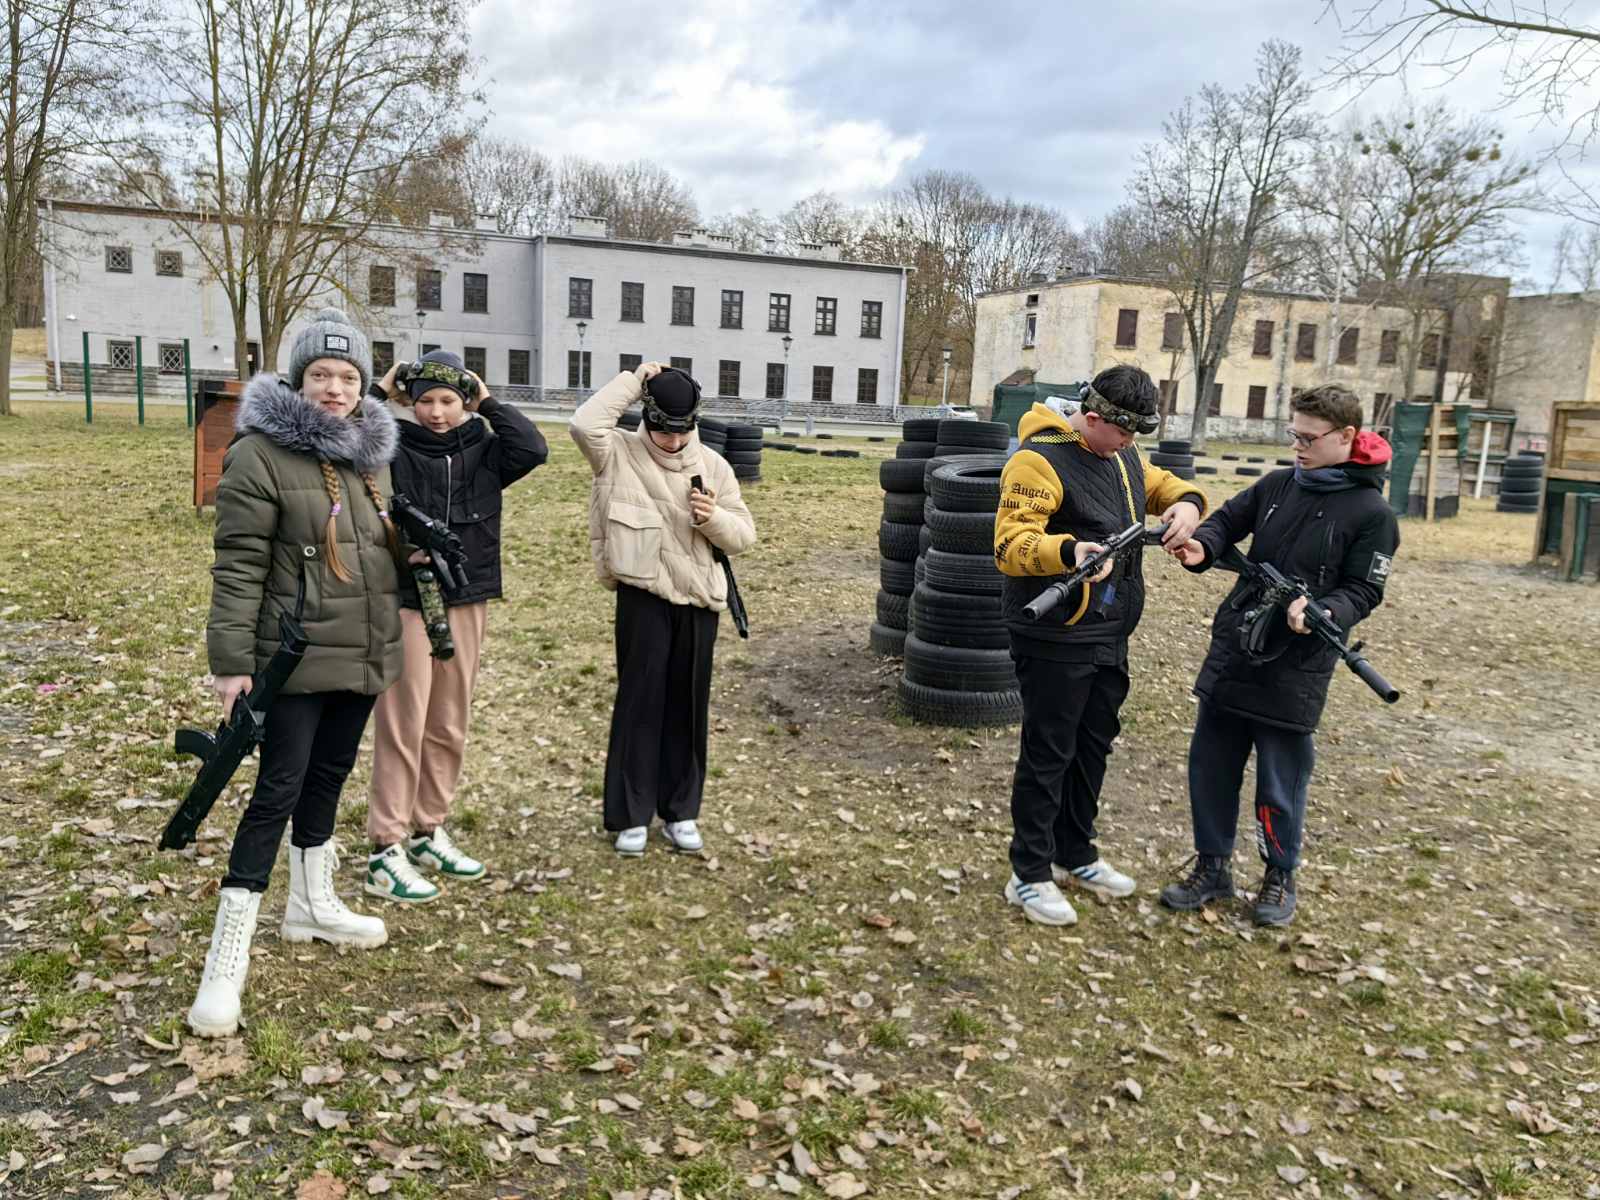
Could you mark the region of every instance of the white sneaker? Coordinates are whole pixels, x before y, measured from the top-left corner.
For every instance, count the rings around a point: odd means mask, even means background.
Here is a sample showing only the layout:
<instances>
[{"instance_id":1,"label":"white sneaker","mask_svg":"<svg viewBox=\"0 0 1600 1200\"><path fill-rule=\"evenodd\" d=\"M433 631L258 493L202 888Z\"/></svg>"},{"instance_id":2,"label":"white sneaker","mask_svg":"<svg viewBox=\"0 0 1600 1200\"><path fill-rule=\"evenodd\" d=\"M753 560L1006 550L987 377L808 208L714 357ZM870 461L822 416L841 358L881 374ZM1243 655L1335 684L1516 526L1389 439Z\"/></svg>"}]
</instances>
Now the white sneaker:
<instances>
[{"instance_id":1,"label":"white sneaker","mask_svg":"<svg viewBox=\"0 0 1600 1200\"><path fill-rule=\"evenodd\" d=\"M1101 859L1086 866L1068 869L1052 864L1052 877L1058 885L1076 886L1092 893L1102 902L1128 897L1135 891L1136 883L1134 879L1118 871Z\"/></svg>"},{"instance_id":2,"label":"white sneaker","mask_svg":"<svg viewBox=\"0 0 1600 1200\"><path fill-rule=\"evenodd\" d=\"M465 880L475 880L483 878L486 872L484 864L466 854L455 845L445 829L441 826L428 835L413 836L408 843L406 854L418 867L433 869L450 878Z\"/></svg>"},{"instance_id":3,"label":"white sneaker","mask_svg":"<svg viewBox=\"0 0 1600 1200\"><path fill-rule=\"evenodd\" d=\"M249 969L249 952L258 912L261 895L243 888L230 887L221 890L215 922L201 982L187 1018L191 1030L200 1037L226 1037L237 1033L241 1007L240 1000Z\"/></svg>"},{"instance_id":4,"label":"white sneaker","mask_svg":"<svg viewBox=\"0 0 1600 1200\"><path fill-rule=\"evenodd\" d=\"M406 852L397 844L391 844L380 854L370 856L364 890L368 894L404 903L418 904L430 902L438 898L442 892L437 886L420 875Z\"/></svg>"},{"instance_id":5,"label":"white sneaker","mask_svg":"<svg viewBox=\"0 0 1600 1200\"><path fill-rule=\"evenodd\" d=\"M620 832L615 839L615 849L621 856L636 857L643 855L647 842L648 826L640 826L627 829Z\"/></svg>"},{"instance_id":6,"label":"white sneaker","mask_svg":"<svg viewBox=\"0 0 1600 1200\"><path fill-rule=\"evenodd\" d=\"M678 851L688 853L697 853L703 850L704 842L694 820L665 823L662 829L663 837Z\"/></svg>"},{"instance_id":7,"label":"white sneaker","mask_svg":"<svg viewBox=\"0 0 1600 1200\"><path fill-rule=\"evenodd\" d=\"M369 949L383 945L388 937L383 919L352 912L338 897L334 888L335 871L338 861L336 844L331 840L320 846L307 849L290 846L290 888L280 934L286 942L307 942L317 939L334 944Z\"/></svg>"},{"instance_id":8,"label":"white sneaker","mask_svg":"<svg viewBox=\"0 0 1600 1200\"><path fill-rule=\"evenodd\" d=\"M1005 888L1005 897L1010 904L1021 907L1027 919L1036 923L1055 926L1073 925L1077 922L1077 913L1053 882L1024 883L1013 873Z\"/></svg>"}]
</instances>

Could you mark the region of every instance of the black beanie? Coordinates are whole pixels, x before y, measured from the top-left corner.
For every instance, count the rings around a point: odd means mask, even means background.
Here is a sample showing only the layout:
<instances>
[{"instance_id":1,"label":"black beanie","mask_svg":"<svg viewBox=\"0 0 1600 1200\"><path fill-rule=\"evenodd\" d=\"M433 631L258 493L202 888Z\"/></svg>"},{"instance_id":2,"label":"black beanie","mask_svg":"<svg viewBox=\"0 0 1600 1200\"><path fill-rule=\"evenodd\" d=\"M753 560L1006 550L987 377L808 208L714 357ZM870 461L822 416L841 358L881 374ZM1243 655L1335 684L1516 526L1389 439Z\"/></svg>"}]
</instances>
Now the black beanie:
<instances>
[{"instance_id":1,"label":"black beanie","mask_svg":"<svg viewBox=\"0 0 1600 1200\"><path fill-rule=\"evenodd\" d=\"M646 389L657 406L668 416L680 418L689 417L697 408L699 397L699 389L688 373L676 368L666 368L646 383Z\"/></svg>"},{"instance_id":2,"label":"black beanie","mask_svg":"<svg viewBox=\"0 0 1600 1200\"><path fill-rule=\"evenodd\" d=\"M413 404L426 392L439 388L447 388L461 397L463 404L468 400L461 388L436 380L421 378L413 378L407 384L407 391ZM424 355L420 361L437 363L448 366L457 371L465 371L464 361L457 355L447 350L433 350Z\"/></svg>"}]
</instances>

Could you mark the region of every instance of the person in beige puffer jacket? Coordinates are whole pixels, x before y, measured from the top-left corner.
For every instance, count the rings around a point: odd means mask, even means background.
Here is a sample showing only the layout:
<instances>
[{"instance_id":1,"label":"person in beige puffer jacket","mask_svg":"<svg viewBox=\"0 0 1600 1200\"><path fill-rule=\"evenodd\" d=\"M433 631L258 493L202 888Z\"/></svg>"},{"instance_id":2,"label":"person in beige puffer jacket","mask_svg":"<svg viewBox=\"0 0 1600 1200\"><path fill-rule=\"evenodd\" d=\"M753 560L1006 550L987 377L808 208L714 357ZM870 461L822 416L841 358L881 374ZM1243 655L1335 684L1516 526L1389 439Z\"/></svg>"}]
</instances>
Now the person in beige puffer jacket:
<instances>
[{"instance_id":1,"label":"person in beige puffer jacket","mask_svg":"<svg viewBox=\"0 0 1600 1200\"><path fill-rule=\"evenodd\" d=\"M664 838L676 849L695 853L704 847L697 825L706 774L709 692L718 616L727 606L727 582L712 547L732 556L753 546L757 535L731 466L697 437L699 386L684 372L649 361L633 372L623 372L583 404L572 418L569 431L594 472L589 518L591 554L599 582L617 593L615 640L618 678L605 773L603 817L621 855L642 855L652 817L662 818ZM624 410L643 399L645 418L634 432L617 428ZM698 476L704 490L691 488Z\"/></svg>"}]
</instances>

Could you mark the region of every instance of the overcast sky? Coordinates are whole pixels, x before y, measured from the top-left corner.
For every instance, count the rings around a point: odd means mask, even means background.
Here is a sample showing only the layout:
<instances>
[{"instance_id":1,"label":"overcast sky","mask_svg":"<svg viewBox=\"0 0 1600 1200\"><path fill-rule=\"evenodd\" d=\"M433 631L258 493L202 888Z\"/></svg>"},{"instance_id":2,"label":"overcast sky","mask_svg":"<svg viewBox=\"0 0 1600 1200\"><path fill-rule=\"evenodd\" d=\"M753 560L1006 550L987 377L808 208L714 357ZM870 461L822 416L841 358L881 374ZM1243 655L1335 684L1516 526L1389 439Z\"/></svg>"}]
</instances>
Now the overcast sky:
<instances>
[{"instance_id":1,"label":"overcast sky","mask_svg":"<svg viewBox=\"0 0 1600 1200\"><path fill-rule=\"evenodd\" d=\"M688 183L706 217L754 206L771 215L819 188L853 203L867 203L918 170L936 167L971 172L994 193L1055 205L1080 225L1120 203L1140 145L1159 137L1162 118L1186 97L1211 81L1235 87L1250 77L1258 44L1275 35L1302 46L1311 74L1318 75L1340 42L1323 0L1137 0L1131 3L1035 0L583 0L484 0L474 12L474 47L485 59L491 131L527 142L555 158L571 152L614 162L647 156ZM1440 76L1415 75L1408 85L1418 98L1444 97L1459 109L1482 113L1496 102L1501 64L1482 56L1464 77L1440 89ZM1523 278L1544 285L1560 220L1530 214ZM1522 112L1495 111L1509 147L1534 153L1554 140L1552 130ZM1380 111L1401 96L1397 85L1356 99L1360 112ZM1318 103L1330 113L1353 98L1327 88Z\"/></svg>"}]
</instances>

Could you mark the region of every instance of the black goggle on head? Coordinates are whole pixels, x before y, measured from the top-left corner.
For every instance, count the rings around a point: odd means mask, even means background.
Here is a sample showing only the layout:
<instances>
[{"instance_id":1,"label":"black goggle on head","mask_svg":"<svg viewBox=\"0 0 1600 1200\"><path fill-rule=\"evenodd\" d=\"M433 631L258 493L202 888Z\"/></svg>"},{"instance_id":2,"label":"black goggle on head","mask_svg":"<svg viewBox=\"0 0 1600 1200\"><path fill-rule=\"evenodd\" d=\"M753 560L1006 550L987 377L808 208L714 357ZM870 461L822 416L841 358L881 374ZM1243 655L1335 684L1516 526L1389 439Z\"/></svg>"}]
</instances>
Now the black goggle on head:
<instances>
[{"instance_id":1,"label":"black goggle on head","mask_svg":"<svg viewBox=\"0 0 1600 1200\"><path fill-rule=\"evenodd\" d=\"M1159 428L1159 418L1153 414L1138 414L1114 405L1091 386L1087 385L1081 403L1082 410L1092 412L1108 422L1128 432L1136 434L1151 434Z\"/></svg>"},{"instance_id":2,"label":"black goggle on head","mask_svg":"<svg viewBox=\"0 0 1600 1200\"><path fill-rule=\"evenodd\" d=\"M458 388L469 401L478 397L478 384L471 374L444 363L432 361L418 361L403 366L397 374L396 382L397 386L404 386L415 380Z\"/></svg>"},{"instance_id":3,"label":"black goggle on head","mask_svg":"<svg viewBox=\"0 0 1600 1200\"><path fill-rule=\"evenodd\" d=\"M694 406L688 414L680 415L669 414L659 406L647 385L642 398L644 424L653 431L680 434L687 434L696 428L701 401L701 385L680 368L669 367L663 369L656 378L672 373L682 376L692 386L694 394Z\"/></svg>"}]
</instances>

